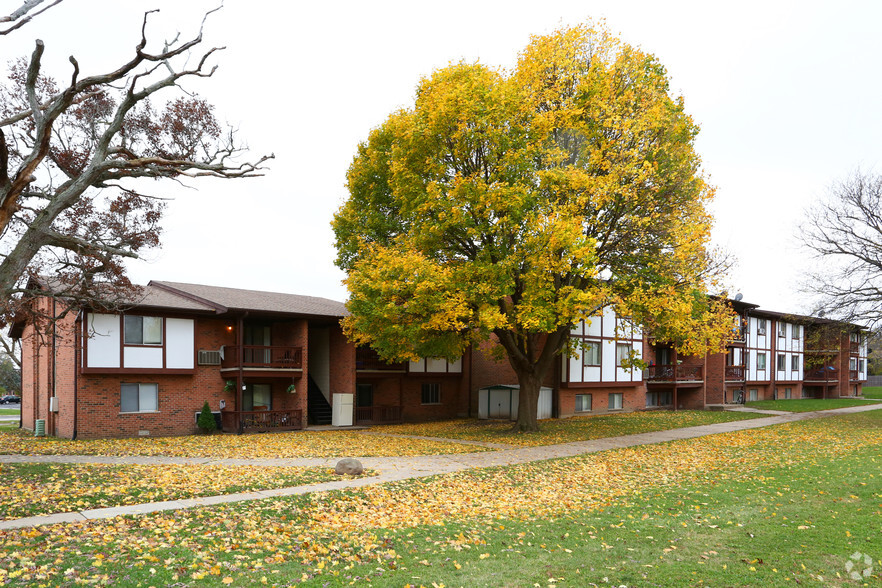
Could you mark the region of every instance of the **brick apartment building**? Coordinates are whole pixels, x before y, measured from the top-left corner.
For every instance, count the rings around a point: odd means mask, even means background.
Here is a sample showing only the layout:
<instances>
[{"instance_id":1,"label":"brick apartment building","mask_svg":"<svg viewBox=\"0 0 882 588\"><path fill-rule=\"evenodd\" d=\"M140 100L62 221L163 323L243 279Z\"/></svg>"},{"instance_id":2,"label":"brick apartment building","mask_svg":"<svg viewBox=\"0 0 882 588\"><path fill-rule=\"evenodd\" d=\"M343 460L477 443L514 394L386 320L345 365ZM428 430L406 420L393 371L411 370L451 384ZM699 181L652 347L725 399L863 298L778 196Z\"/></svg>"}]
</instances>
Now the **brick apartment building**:
<instances>
[{"instance_id":1,"label":"brick apartment building","mask_svg":"<svg viewBox=\"0 0 882 588\"><path fill-rule=\"evenodd\" d=\"M184 435L196 432L196 415L207 400L225 431L297 430L310 423L365 424L406 421L413 422L479 415L480 390L518 382L508 363L492 360L484 348L472 348L457 362L431 358L396 364L382 362L371 348L356 348L345 339L338 321L346 314L344 304L322 298L179 283L152 281L143 289L143 298L122 313L80 308L41 328L26 320L14 324L9 334L22 342L22 426L30 431L41 418L49 435L72 438ZM700 357L678 356L675 347L655 341L607 308L600 316L576 324L571 332L571 354L562 356L558 368L544 384L552 391L550 413L555 417L650 409L689 408L771 398L858 396L867 374L866 338L859 328L823 319L770 312L740 301L730 301L738 317L727 352ZM46 295L30 301L43 316L61 316L62 302ZM647 369L621 367L626 356L643 358Z\"/></svg>"}]
</instances>

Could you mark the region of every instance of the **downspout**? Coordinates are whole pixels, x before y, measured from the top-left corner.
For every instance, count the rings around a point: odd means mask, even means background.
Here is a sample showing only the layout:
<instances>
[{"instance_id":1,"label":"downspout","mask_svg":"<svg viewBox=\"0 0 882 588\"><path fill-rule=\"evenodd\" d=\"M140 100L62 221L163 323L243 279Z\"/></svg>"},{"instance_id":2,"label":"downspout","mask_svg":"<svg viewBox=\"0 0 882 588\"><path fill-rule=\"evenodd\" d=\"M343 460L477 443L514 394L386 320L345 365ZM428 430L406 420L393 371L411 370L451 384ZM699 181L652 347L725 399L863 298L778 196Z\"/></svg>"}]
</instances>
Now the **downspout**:
<instances>
[{"instance_id":1,"label":"downspout","mask_svg":"<svg viewBox=\"0 0 882 588\"><path fill-rule=\"evenodd\" d=\"M74 343L75 357L75 362L73 378L73 423L72 440L77 440L78 410L78 376L80 369L82 338L83 333L82 322L83 312L80 310L75 321L74 335L75 339Z\"/></svg>"},{"instance_id":2,"label":"downspout","mask_svg":"<svg viewBox=\"0 0 882 588\"><path fill-rule=\"evenodd\" d=\"M473 395L472 388L473 380L472 382L473 372L473 344L470 344L468 350L469 355L468 368L468 407L467 414L468 418L472 418L472 403Z\"/></svg>"},{"instance_id":3,"label":"downspout","mask_svg":"<svg viewBox=\"0 0 882 588\"><path fill-rule=\"evenodd\" d=\"M237 331L236 340L237 338L237 362L238 366L237 377L236 404L236 410L238 414L237 425L237 434L243 434L243 394L244 380L243 367L244 351L243 347L244 343L244 319L248 314L247 310L246 313L238 318Z\"/></svg>"},{"instance_id":4,"label":"downspout","mask_svg":"<svg viewBox=\"0 0 882 588\"><path fill-rule=\"evenodd\" d=\"M49 398L47 416L47 430L52 432L52 436L57 436L55 415L52 411L52 398L55 397L57 389L57 299L52 297L52 354L51 358L52 362L52 368L51 372L52 378L51 386L49 386L47 391Z\"/></svg>"}]
</instances>

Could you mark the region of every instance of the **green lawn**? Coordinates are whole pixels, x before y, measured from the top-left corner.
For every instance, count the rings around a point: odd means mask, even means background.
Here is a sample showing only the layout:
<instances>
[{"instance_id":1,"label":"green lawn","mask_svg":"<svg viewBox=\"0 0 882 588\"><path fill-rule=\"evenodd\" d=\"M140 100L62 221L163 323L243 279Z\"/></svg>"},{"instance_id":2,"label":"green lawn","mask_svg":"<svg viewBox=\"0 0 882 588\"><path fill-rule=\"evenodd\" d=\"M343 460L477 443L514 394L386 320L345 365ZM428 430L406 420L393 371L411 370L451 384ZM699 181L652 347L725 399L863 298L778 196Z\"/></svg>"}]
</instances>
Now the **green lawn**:
<instances>
[{"instance_id":1,"label":"green lawn","mask_svg":"<svg viewBox=\"0 0 882 588\"><path fill-rule=\"evenodd\" d=\"M330 468L314 467L277 467L156 464L151 465L64 464L47 463L12 463L0 465L0 520L134 504L312 484L341 479Z\"/></svg>"},{"instance_id":2,"label":"green lawn","mask_svg":"<svg viewBox=\"0 0 882 588\"><path fill-rule=\"evenodd\" d=\"M872 411L563 459L499 468L490 468L350 490L0 533L0 584L68 586L84 584L135 586L272 585L336 586L670 586L833 586L878 585L882 579L882 474L882 412ZM872 568L867 577L854 584L848 575Z\"/></svg>"},{"instance_id":3,"label":"green lawn","mask_svg":"<svg viewBox=\"0 0 882 588\"><path fill-rule=\"evenodd\" d=\"M805 412L874 404L880 404L872 400L844 398L845 399L796 399L755 401L745 403L745 407L767 410L775 410L795 412Z\"/></svg>"},{"instance_id":4,"label":"green lawn","mask_svg":"<svg viewBox=\"0 0 882 588\"><path fill-rule=\"evenodd\" d=\"M868 387L864 386L862 390L864 397L868 398L877 399L882 399L882 387Z\"/></svg>"},{"instance_id":5,"label":"green lawn","mask_svg":"<svg viewBox=\"0 0 882 588\"><path fill-rule=\"evenodd\" d=\"M0 415L16 415L20 414L20 409L18 408L13 409L11 408L0 408Z\"/></svg>"},{"instance_id":6,"label":"green lawn","mask_svg":"<svg viewBox=\"0 0 882 588\"><path fill-rule=\"evenodd\" d=\"M619 436L755 418L760 418L765 415L735 412L683 410L677 411L657 410L593 416L581 416L564 419L551 419L539 421L540 431L536 433L521 433L513 431L512 423L507 421L468 419L372 427L373 432L403 434L489 442L520 446L534 446L549 445Z\"/></svg>"}]
</instances>

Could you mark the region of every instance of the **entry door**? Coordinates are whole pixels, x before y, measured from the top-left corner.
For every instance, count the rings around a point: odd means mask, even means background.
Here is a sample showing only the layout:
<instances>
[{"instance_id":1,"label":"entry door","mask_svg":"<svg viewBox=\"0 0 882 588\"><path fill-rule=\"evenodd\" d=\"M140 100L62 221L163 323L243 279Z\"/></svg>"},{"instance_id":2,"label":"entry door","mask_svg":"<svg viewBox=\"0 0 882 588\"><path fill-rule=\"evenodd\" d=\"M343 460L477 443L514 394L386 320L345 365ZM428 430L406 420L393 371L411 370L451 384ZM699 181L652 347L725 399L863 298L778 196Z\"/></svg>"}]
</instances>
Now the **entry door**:
<instances>
[{"instance_id":1,"label":"entry door","mask_svg":"<svg viewBox=\"0 0 882 588\"><path fill-rule=\"evenodd\" d=\"M272 402L271 385L267 384L246 384L246 388L243 392L243 408L246 411L263 410L272 410Z\"/></svg>"},{"instance_id":2,"label":"entry door","mask_svg":"<svg viewBox=\"0 0 882 588\"><path fill-rule=\"evenodd\" d=\"M367 408L373 406L373 384L356 383L356 406L359 408Z\"/></svg>"},{"instance_id":3,"label":"entry door","mask_svg":"<svg viewBox=\"0 0 882 588\"><path fill-rule=\"evenodd\" d=\"M252 349L246 348L243 355L245 363L260 364L270 365L271 361L271 350L268 348L271 344L271 329L269 325L253 324L246 324L244 329L243 340L245 346L255 346L268 347L265 349Z\"/></svg>"}]
</instances>

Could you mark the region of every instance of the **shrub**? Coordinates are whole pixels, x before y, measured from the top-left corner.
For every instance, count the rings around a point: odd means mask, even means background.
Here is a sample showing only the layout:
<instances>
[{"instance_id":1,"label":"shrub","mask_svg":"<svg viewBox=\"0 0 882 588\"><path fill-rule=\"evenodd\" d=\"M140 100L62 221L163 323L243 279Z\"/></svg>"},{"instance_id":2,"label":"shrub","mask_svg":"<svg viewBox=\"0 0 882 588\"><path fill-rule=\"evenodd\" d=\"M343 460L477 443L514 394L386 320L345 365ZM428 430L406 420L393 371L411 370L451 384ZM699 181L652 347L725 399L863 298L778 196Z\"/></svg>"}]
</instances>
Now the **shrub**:
<instances>
[{"instance_id":1,"label":"shrub","mask_svg":"<svg viewBox=\"0 0 882 588\"><path fill-rule=\"evenodd\" d=\"M202 432L209 434L213 432L217 429L215 418L209 407L209 403L205 401L201 411L197 420L197 425Z\"/></svg>"}]
</instances>

